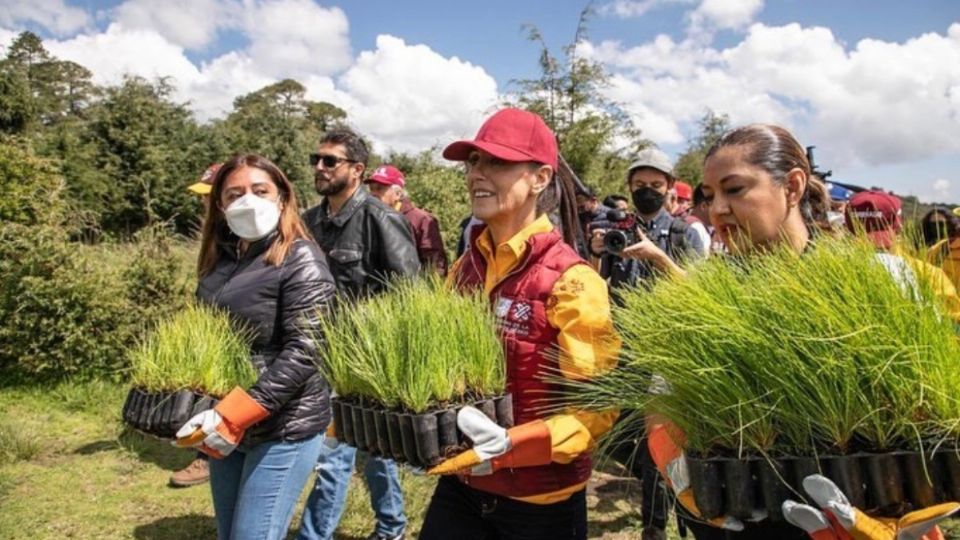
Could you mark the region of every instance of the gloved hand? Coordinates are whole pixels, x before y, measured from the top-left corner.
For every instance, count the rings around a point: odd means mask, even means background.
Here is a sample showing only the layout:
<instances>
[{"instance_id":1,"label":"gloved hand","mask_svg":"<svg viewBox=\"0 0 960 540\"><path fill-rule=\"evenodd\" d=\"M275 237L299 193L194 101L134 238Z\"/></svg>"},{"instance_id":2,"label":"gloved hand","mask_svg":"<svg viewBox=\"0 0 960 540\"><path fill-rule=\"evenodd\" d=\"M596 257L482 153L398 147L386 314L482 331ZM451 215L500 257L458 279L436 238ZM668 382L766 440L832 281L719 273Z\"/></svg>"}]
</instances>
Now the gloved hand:
<instances>
[{"instance_id":1,"label":"gloved hand","mask_svg":"<svg viewBox=\"0 0 960 540\"><path fill-rule=\"evenodd\" d=\"M657 468L669 487L674 491L677 501L693 516L702 519L702 515L695 501L686 463L685 455L680 445L684 443L683 433L667 422L648 425L648 446L653 460ZM741 531L745 528L741 520L730 516L722 516L704 521L713 526L733 531ZM765 513L759 513L754 518L758 520L765 517Z\"/></svg>"},{"instance_id":2,"label":"gloved hand","mask_svg":"<svg viewBox=\"0 0 960 540\"><path fill-rule=\"evenodd\" d=\"M551 462L552 448L550 432L545 422L539 420L513 427L508 430L498 425L476 408L466 405L458 412L457 423L459 428L473 443L473 447L443 462L427 471L431 475L442 474L452 474L468 470L473 475L487 475L503 468L511 468L544 465Z\"/></svg>"},{"instance_id":3,"label":"gloved hand","mask_svg":"<svg viewBox=\"0 0 960 540\"><path fill-rule=\"evenodd\" d=\"M954 502L942 504L908 513L900 519L872 518L850 504L843 492L829 479L820 475L810 475L803 480L804 489L822 510L790 500L784 502L782 506L784 517L790 523L804 530L815 540L942 540L943 536L937 527L939 522L955 514L960 508L960 504Z\"/></svg>"},{"instance_id":4,"label":"gloved hand","mask_svg":"<svg viewBox=\"0 0 960 540\"><path fill-rule=\"evenodd\" d=\"M267 417L269 413L240 387L236 387L221 400L214 409L204 411L196 415L181 427L176 434L176 440L172 443L179 447L194 447L213 458L220 459L230 454L240 442L247 428Z\"/></svg>"}]
</instances>

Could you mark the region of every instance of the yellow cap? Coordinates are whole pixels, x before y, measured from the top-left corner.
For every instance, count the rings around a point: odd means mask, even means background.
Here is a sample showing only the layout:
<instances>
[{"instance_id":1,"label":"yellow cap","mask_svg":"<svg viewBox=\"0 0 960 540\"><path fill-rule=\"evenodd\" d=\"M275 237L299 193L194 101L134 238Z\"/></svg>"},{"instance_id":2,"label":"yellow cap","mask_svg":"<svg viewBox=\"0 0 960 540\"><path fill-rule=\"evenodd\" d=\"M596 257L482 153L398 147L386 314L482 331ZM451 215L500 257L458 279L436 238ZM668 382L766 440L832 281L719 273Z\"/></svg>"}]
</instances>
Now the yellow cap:
<instances>
[{"instance_id":1,"label":"yellow cap","mask_svg":"<svg viewBox=\"0 0 960 540\"><path fill-rule=\"evenodd\" d=\"M212 189L212 185L204 182L197 182L186 188L193 193L200 195L207 195L211 193Z\"/></svg>"}]
</instances>

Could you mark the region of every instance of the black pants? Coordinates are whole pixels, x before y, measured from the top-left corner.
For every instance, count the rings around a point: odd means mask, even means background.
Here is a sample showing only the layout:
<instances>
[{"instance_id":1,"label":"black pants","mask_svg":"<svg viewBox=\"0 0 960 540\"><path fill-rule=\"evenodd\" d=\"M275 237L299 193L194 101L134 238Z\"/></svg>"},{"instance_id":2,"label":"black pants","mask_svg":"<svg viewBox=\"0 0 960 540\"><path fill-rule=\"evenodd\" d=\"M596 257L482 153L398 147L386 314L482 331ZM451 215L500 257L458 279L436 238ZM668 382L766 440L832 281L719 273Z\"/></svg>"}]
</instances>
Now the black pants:
<instances>
[{"instance_id":1,"label":"black pants","mask_svg":"<svg viewBox=\"0 0 960 540\"><path fill-rule=\"evenodd\" d=\"M665 484L661 481L660 476L647 445L647 441L645 437L636 439L628 439L612 443L609 456L630 470L634 477L641 481L641 515L643 526L665 530L671 504Z\"/></svg>"},{"instance_id":2,"label":"black pants","mask_svg":"<svg viewBox=\"0 0 960 540\"><path fill-rule=\"evenodd\" d=\"M484 492L465 485L454 477L445 476L440 479L432 498L419 536L421 540L585 540L587 536L587 515L585 489L578 492L565 501L547 505L531 504Z\"/></svg>"}]
</instances>

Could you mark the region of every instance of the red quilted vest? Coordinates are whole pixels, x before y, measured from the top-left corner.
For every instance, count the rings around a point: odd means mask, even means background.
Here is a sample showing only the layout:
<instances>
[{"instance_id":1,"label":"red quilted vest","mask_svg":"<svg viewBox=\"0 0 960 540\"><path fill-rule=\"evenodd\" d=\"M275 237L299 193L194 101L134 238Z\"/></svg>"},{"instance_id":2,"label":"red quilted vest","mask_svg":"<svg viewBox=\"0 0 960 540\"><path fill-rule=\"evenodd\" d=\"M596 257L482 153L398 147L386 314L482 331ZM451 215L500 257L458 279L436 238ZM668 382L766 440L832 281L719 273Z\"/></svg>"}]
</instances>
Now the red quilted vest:
<instances>
[{"instance_id":1,"label":"red quilted vest","mask_svg":"<svg viewBox=\"0 0 960 540\"><path fill-rule=\"evenodd\" d=\"M514 269L493 288L490 295L505 352L507 367L507 389L513 396L514 419L517 425L548 416L541 411L554 388L541 377L550 370L557 368L557 360L544 357L543 353L556 347L558 330L549 324L546 314L554 284L568 268L584 262L574 250L564 243L556 231L532 235L528 240L525 256ZM461 481L480 490L508 497L526 497L553 492L588 480L592 470L592 461L589 453L584 453L568 464L551 463L547 465L500 470L491 475L479 476L461 475ZM457 273L456 283L459 290L483 289L488 264L472 242ZM474 232L474 241L484 230L479 226Z\"/></svg>"}]
</instances>

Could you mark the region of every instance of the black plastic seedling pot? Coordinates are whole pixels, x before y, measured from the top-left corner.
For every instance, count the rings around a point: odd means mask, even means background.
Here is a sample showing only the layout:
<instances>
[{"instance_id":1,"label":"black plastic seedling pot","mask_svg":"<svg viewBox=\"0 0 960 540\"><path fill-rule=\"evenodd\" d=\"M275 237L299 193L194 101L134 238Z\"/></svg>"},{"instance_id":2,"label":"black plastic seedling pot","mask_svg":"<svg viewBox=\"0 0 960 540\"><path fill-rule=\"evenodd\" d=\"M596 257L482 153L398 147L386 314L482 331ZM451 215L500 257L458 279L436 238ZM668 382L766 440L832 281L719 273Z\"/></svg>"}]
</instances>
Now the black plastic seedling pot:
<instances>
[{"instance_id":1,"label":"black plastic seedling pot","mask_svg":"<svg viewBox=\"0 0 960 540\"><path fill-rule=\"evenodd\" d=\"M415 439L415 444L419 461L424 467L432 467L438 464L441 460L439 449L439 440L437 424L437 416L434 414L418 414L411 417L412 426Z\"/></svg>"},{"instance_id":2,"label":"black plastic seedling pot","mask_svg":"<svg viewBox=\"0 0 960 540\"><path fill-rule=\"evenodd\" d=\"M403 449L399 413L392 411L385 412L388 436L389 441L390 453L395 460L400 461L405 460L405 455Z\"/></svg>"},{"instance_id":3,"label":"black plastic seedling pot","mask_svg":"<svg viewBox=\"0 0 960 540\"><path fill-rule=\"evenodd\" d=\"M751 461L743 460L728 460L725 464L723 477L724 485L725 514L742 519L750 519L753 515L753 511L756 507L754 489L755 480L752 472Z\"/></svg>"},{"instance_id":4,"label":"black plastic seedling pot","mask_svg":"<svg viewBox=\"0 0 960 540\"><path fill-rule=\"evenodd\" d=\"M852 505L858 508L865 508L866 502L864 484L860 464L862 455L853 455L840 456L826 456L821 460L824 465L826 476L835 483L846 496Z\"/></svg>"},{"instance_id":5,"label":"black plastic seedling pot","mask_svg":"<svg viewBox=\"0 0 960 540\"><path fill-rule=\"evenodd\" d=\"M877 454L865 456L863 460L867 497L870 507L882 510L889 509L894 515L898 513L904 502L904 490L903 477L895 454Z\"/></svg>"},{"instance_id":6,"label":"black plastic seedling pot","mask_svg":"<svg viewBox=\"0 0 960 540\"><path fill-rule=\"evenodd\" d=\"M439 450L442 457L448 458L454 456L465 448L465 445L461 446L459 439L457 425L457 411L453 409L445 409L436 413Z\"/></svg>"},{"instance_id":7,"label":"black plastic seedling pot","mask_svg":"<svg viewBox=\"0 0 960 540\"><path fill-rule=\"evenodd\" d=\"M378 409L374 411L374 419L377 444L380 456L388 458L392 456L386 417L387 413L383 410Z\"/></svg>"},{"instance_id":8,"label":"black plastic seedling pot","mask_svg":"<svg viewBox=\"0 0 960 540\"><path fill-rule=\"evenodd\" d=\"M403 413L398 414L401 434L402 445L404 460L415 467L422 467L417 451L415 438L413 430L412 415Z\"/></svg>"},{"instance_id":9,"label":"black plastic seedling pot","mask_svg":"<svg viewBox=\"0 0 960 540\"><path fill-rule=\"evenodd\" d=\"M359 405L355 404L351 406L351 412L353 424L353 433L355 441L355 446L357 449L367 451L367 446L363 418L363 408Z\"/></svg>"},{"instance_id":10,"label":"black plastic seedling pot","mask_svg":"<svg viewBox=\"0 0 960 540\"><path fill-rule=\"evenodd\" d=\"M339 439L351 446L356 447L356 442L352 412L353 408L352 404L346 401L340 401L341 413L343 420L342 430L343 434L343 439Z\"/></svg>"},{"instance_id":11,"label":"black plastic seedling pot","mask_svg":"<svg viewBox=\"0 0 960 540\"><path fill-rule=\"evenodd\" d=\"M773 460L759 460L759 478L763 505L766 510L769 519L776 522L783 521L782 504L785 500L790 499L792 494L788 483L788 473L785 461Z\"/></svg>"},{"instance_id":12,"label":"black plastic seedling pot","mask_svg":"<svg viewBox=\"0 0 960 540\"><path fill-rule=\"evenodd\" d=\"M689 475L692 486L694 497L702 518L708 520L721 516L723 512L722 467L720 461L708 459L688 458L687 463Z\"/></svg>"},{"instance_id":13,"label":"black plastic seedling pot","mask_svg":"<svg viewBox=\"0 0 960 540\"><path fill-rule=\"evenodd\" d=\"M943 495L946 500L960 501L960 453L954 449L949 449L938 453L943 464L941 471L944 475L946 482Z\"/></svg>"},{"instance_id":14,"label":"black plastic seedling pot","mask_svg":"<svg viewBox=\"0 0 960 540\"><path fill-rule=\"evenodd\" d=\"M374 410L370 408L365 407L362 411L364 427L364 436L367 446L367 451L374 455L379 455L380 451L379 442L377 436Z\"/></svg>"},{"instance_id":15,"label":"black plastic seedling pot","mask_svg":"<svg viewBox=\"0 0 960 540\"><path fill-rule=\"evenodd\" d=\"M193 416L204 410L211 408L216 404L216 400L189 390L183 390L172 392L146 392L138 388L131 388L125 401L122 417L125 424L143 433L162 438L173 438L178 430Z\"/></svg>"},{"instance_id":16,"label":"black plastic seedling pot","mask_svg":"<svg viewBox=\"0 0 960 540\"><path fill-rule=\"evenodd\" d=\"M910 499L915 509L925 508L936 504L937 499L935 486L930 482L940 478L936 465L936 461L925 461L923 453L918 452L913 452L902 455L907 489Z\"/></svg>"}]
</instances>

